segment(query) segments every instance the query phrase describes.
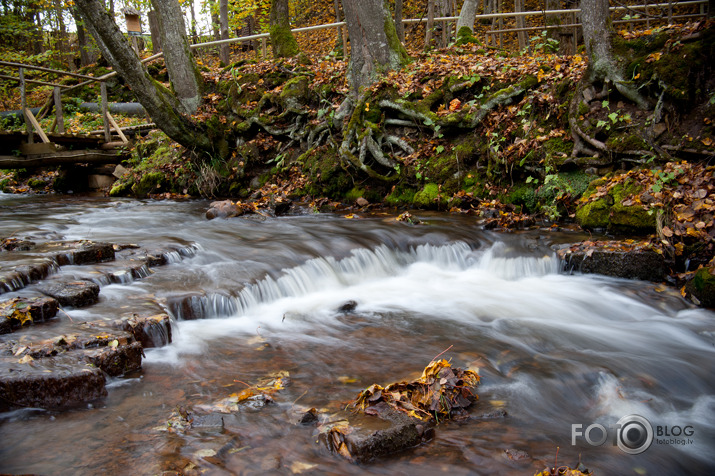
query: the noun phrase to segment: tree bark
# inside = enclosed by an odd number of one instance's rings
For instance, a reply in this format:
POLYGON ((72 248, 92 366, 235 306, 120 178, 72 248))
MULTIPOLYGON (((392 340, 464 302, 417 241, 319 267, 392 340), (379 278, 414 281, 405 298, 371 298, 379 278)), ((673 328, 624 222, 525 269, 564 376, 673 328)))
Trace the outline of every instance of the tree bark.
POLYGON ((80 67, 88 66, 91 62, 91 56, 89 52, 89 44, 87 40, 86 33, 81 17, 76 7, 71 9, 75 22, 77 33, 79 53, 80 55, 80 67))
POLYGON ((474 23, 476 15, 477 5, 477 0, 465 0, 460 11, 459 17, 457 23, 456 29, 457 33, 457 38, 463 35, 459 32, 465 27, 469 29, 470 37, 474 32, 474 23))
POLYGON ((290 28, 288 0, 271 0, 270 23, 270 36, 274 57, 279 58, 296 56, 300 51, 298 44, 293 35, 290 28))
POLYGON ((647 101, 640 95, 636 89, 629 86, 624 81, 621 70, 614 58, 612 52, 613 48, 612 43, 613 28, 611 23, 608 0, 581 0, 581 12, 584 41, 589 59, 589 81, 594 82, 601 82, 610 81, 622 95, 634 102, 644 109, 648 107, 647 101))
POLYGON ((94 37, 102 53, 110 62, 117 73, 122 76, 157 126, 175 141, 188 148, 213 152, 216 148, 202 127, 178 112, 182 108, 178 99, 159 83, 152 79, 104 6, 99 0, 76 0, 75 4, 82 16, 86 27, 94 37))
POLYGON ((396 0, 395 5, 395 25, 397 34, 400 41, 404 44, 405 38, 405 34, 404 25, 402 21, 403 19, 403 0, 396 0))
POLYGON ((154 10, 148 11, 148 19, 150 31, 152 42, 152 51, 154 54, 158 53, 162 51, 162 35, 160 26, 157 18, 157 14, 154 10))
POLYGON ((177 0, 151 0, 156 11, 162 34, 162 47, 171 85, 173 90, 182 106, 184 112, 192 114, 196 111, 201 101, 201 89, 203 85, 203 80, 195 65, 186 34, 186 29, 181 9, 177 0))
POLYGON ((386 71, 398 69, 407 61, 407 52, 397 36, 396 29, 388 8, 384 0, 343 0, 344 12, 348 28, 351 45, 351 51, 348 76, 352 94, 357 94, 359 90, 373 83, 378 75, 386 71))
MULTIPOLYGON (((219 0, 219 9, 220 39, 225 40, 229 38, 228 15, 228 0, 219 0)), ((225 66, 230 65, 230 45, 226 44, 220 45, 219 56, 220 62, 225 66)))

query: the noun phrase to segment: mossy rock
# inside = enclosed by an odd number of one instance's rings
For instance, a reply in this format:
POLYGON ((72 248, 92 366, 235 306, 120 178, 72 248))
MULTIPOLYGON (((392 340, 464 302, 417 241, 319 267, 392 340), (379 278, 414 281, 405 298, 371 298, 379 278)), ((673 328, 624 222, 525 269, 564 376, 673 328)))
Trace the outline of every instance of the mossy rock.
POLYGON ((715 269, 706 267, 702 267, 696 272, 694 278, 688 283, 687 288, 698 300, 702 306, 711 308, 715 307, 715 273, 715 269))
POLYGON ((109 192, 109 197, 121 197, 130 195, 134 181, 130 180, 125 182, 121 181, 116 181, 113 185, 109 192))
POLYGON ((392 206, 411 205, 413 202, 417 191, 412 188, 408 186, 403 185, 399 185, 394 187, 390 193, 384 198, 384 202, 392 206))
POLYGON ((529 184, 518 184, 513 187, 510 190, 503 199, 505 203, 516 205, 520 206, 530 213, 536 212, 537 208, 536 188, 529 184))
MULTIPOLYGON (((583 227, 588 229, 601 228, 606 228, 610 231, 622 233, 652 233, 655 229, 656 219, 655 214, 651 213, 641 204, 624 205, 623 202, 634 196, 639 195, 642 190, 635 182, 628 180, 624 183, 615 185, 609 191, 607 196, 581 205, 576 212, 577 222, 583 227)), ((591 183, 584 194, 585 198, 590 196, 598 186, 605 184, 605 180, 600 179, 591 183)))
POLYGON ((429 208, 433 209, 438 208, 445 200, 445 196, 441 194, 440 187, 434 183, 429 183, 420 191, 416 193, 413 199, 413 205, 419 208, 429 208))
POLYGON ((467 26, 463 26, 457 33, 456 45, 459 46, 467 44, 474 44, 481 45, 481 42, 473 35, 473 31, 467 26))
POLYGON ((165 175, 161 172, 149 172, 141 177, 140 181, 133 185, 131 189, 134 195, 140 198, 145 197, 151 193, 156 191, 161 188, 165 181, 165 175))
POLYGON ((605 198, 600 199, 587 203, 579 207, 576 212, 576 220, 583 228, 590 229, 607 229, 609 222, 609 218, 610 208, 605 198))
POLYGON ((297 109, 302 107, 309 101, 310 97, 309 81, 307 76, 299 76, 290 80, 285 83, 279 97, 284 108, 289 109, 297 109))

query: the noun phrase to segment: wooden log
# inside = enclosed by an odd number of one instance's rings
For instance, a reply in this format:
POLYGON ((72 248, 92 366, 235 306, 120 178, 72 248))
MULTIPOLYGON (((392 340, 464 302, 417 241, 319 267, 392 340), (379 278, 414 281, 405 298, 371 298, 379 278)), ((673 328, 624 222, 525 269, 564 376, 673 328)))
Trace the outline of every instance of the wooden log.
POLYGON ((125 145, 128 141, 126 137, 119 126, 109 112, 107 112, 107 117, 113 128, 118 134, 120 137, 122 141, 125 145))
POLYGON ((119 163, 130 154, 124 150, 100 151, 102 150, 78 150, 76 151, 65 151, 39 155, 28 158, 27 157, 7 156, 0 156, 0 168, 7 169, 30 168, 82 163, 104 164, 111 163, 119 163))
POLYGON ((23 112, 26 118, 35 130, 40 137, 43 143, 50 143, 49 139, 32 113, 26 106, 23 110, 23 112))

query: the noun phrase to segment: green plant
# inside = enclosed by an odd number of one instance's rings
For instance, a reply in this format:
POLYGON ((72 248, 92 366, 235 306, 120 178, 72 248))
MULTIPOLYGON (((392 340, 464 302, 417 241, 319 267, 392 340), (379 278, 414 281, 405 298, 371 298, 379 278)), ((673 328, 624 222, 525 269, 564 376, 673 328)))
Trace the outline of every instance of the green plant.
POLYGON ((550 53, 554 53, 558 51, 559 45, 559 41, 553 38, 549 37, 547 31, 543 30, 540 35, 534 37, 529 40, 533 43, 533 50, 536 52, 550 53))

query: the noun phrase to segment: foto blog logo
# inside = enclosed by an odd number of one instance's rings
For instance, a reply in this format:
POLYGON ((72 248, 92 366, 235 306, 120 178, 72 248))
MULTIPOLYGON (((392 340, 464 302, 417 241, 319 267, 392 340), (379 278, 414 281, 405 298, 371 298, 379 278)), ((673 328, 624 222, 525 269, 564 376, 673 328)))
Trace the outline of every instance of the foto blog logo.
POLYGON ((689 438, 679 438, 683 436, 691 437, 694 433, 693 426, 653 426, 646 418, 639 415, 632 414, 624 416, 615 425, 609 425, 610 432, 604 425, 593 423, 584 428, 583 424, 571 424, 571 435, 572 445, 577 445, 577 438, 583 438, 591 446, 601 446, 607 441, 610 434, 613 439, 612 443, 625 453, 635 455, 645 452, 655 440, 658 444, 677 445, 693 444, 693 440, 689 438))

